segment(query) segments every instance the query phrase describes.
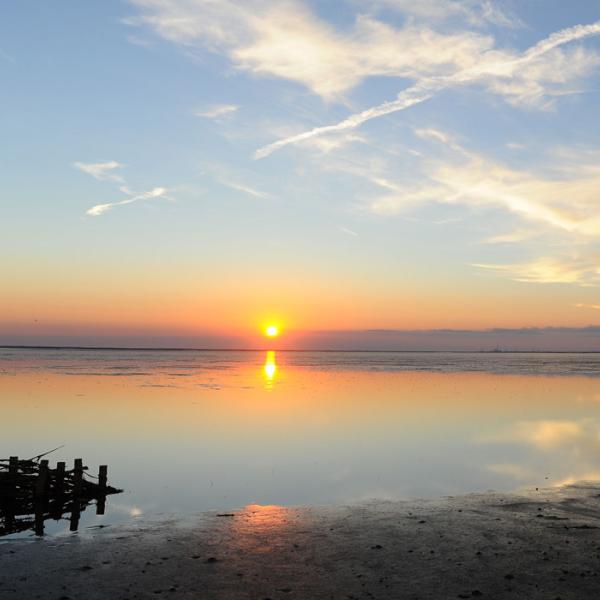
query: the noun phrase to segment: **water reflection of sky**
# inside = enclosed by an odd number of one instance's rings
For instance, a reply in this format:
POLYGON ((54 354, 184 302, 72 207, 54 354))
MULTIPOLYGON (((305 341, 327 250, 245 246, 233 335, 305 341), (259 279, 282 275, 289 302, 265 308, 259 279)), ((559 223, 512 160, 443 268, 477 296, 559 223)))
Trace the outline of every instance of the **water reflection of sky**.
POLYGON ((373 498, 428 497, 487 489, 508 490, 531 485, 538 486, 600 476, 600 379, 591 377, 502 374, 486 372, 432 372, 425 367, 435 359, 424 354, 420 370, 340 368, 340 356, 315 365, 299 364, 299 358, 282 352, 255 353, 217 353, 204 360, 196 355, 193 368, 182 355, 161 353, 129 359, 105 353, 22 355, 0 362, 0 404, 11 423, 0 440, 0 457, 18 454, 24 458, 65 443, 52 460, 69 460, 80 456, 94 469, 107 462, 111 482, 126 489, 126 494, 108 500, 106 520, 125 520, 141 515, 182 514, 211 509, 225 510, 249 504, 272 505, 343 503, 373 498))

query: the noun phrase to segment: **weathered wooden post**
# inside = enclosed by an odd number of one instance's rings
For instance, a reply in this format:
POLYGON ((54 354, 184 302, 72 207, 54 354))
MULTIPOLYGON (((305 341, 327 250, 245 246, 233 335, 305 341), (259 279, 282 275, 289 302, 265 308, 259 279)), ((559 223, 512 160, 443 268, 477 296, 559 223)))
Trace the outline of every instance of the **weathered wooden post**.
POLYGON ((73 487, 72 508, 70 522, 70 531, 77 531, 80 517, 80 500, 82 488, 83 470, 83 460, 80 458, 74 460, 73 481, 73 487))
POLYGON ((98 478, 100 490, 103 491, 106 489, 107 483, 107 465, 102 465, 100 466, 99 467, 99 473, 98 478))
POLYGON ((64 496, 66 463, 64 462, 57 462, 57 466, 55 471, 54 488, 54 507, 52 513, 53 519, 59 520, 63 513, 64 496))
POLYGON ((81 458, 74 459, 74 468, 73 475, 74 473, 73 486, 73 495, 77 498, 81 497, 83 474, 83 462, 81 458))
POLYGON ((9 459, 8 476, 8 487, 6 493, 7 500, 6 501, 6 511, 5 522, 7 530, 11 530, 14 523, 15 502, 17 494, 18 471, 19 465, 19 460, 17 456, 11 456, 9 459))
POLYGON ((38 473, 38 477, 36 481, 35 495, 38 497, 42 497, 46 495, 46 491, 48 486, 49 478, 49 460, 41 460, 40 463, 38 473))
POLYGON ((58 462, 57 465, 55 477, 55 488, 57 496, 62 496, 64 493, 64 483, 66 466, 66 462, 58 462))
POLYGON ((9 475, 12 477, 16 477, 18 470, 19 461, 18 456, 11 456, 9 459, 9 475))
POLYGON ((48 468, 48 460, 41 460, 39 467, 38 476, 36 481, 34 493, 35 532, 37 536, 44 536, 44 512, 48 482, 49 469, 48 468))
POLYGON ((74 532, 78 530, 79 521, 80 517, 80 508, 79 499, 74 498, 72 503, 72 507, 70 519, 70 532, 74 532))
POLYGON ((99 468, 98 478, 99 494, 97 499, 96 510, 97 515, 105 515, 106 498, 107 478, 107 465, 100 465, 99 468))

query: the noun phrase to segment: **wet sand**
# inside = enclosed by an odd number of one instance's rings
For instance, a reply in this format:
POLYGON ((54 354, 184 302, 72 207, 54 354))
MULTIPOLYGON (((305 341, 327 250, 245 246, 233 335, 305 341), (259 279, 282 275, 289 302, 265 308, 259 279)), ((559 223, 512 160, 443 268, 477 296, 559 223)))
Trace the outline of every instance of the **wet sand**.
POLYGON ((65 600, 161 598, 210 599, 443 599, 466 598, 578 600, 600 598, 600 482, 515 494, 483 493, 432 501, 380 502, 344 507, 294 508, 251 506, 229 514, 208 513, 187 520, 154 522, 137 521, 133 526, 100 529, 89 534, 34 540, 5 541, 0 543, 0 598, 65 600))

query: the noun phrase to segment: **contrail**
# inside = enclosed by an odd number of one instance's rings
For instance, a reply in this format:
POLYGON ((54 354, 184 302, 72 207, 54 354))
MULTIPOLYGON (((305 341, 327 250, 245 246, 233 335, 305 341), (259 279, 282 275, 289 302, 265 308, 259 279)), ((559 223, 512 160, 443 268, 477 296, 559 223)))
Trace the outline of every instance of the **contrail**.
POLYGON ((166 188, 157 187, 147 192, 116 202, 96 205, 87 210, 86 214, 90 216, 96 217, 101 215, 115 207, 130 204, 142 200, 160 197, 164 197, 167 192, 166 188))
POLYGON ((295 144, 311 138, 327 134, 356 128, 368 121, 395 112, 400 111, 428 100, 441 90, 457 85, 475 81, 487 75, 500 74, 508 74, 516 67, 523 65, 564 44, 587 37, 600 34, 600 21, 587 25, 579 25, 564 29, 554 33, 539 42, 527 50, 519 57, 511 60, 494 62, 466 69, 450 76, 428 79, 421 81, 399 93, 396 100, 387 102, 355 114, 336 124, 314 128, 308 131, 279 140, 258 149, 254 155, 254 159, 261 159, 286 146, 295 144))

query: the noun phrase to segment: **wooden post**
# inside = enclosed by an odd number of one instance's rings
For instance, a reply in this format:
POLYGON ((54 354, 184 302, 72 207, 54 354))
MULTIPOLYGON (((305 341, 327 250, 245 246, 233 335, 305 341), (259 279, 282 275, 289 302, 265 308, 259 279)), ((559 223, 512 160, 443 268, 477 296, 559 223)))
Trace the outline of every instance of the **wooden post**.
POLYGON ((107 476, 107 465, 102 465, 99 467, 98 480, 98 484, 99 488, 98 491, 98 495, 96 507, 96 515, 105 515, 106 498, 107 476))
POLYGON ((48 464, 48 460, 41 460, 39 468, 38 477, 36 481, 35 493, 36 497, 43 498, 46 494, 48 483, 48 477, 49 473, 48 464))
POLYGON ((48 468, 48 460, 42 460, 40 463, 38 475, 36 482, 34 494, 35 496, 34 506, 35 520, 35 534, 38 536, 44 536, 44 512, 48 482, 49 469, 48 468))
POLYGON ((105 490, 107 485, 107 465, 101 465, 99 468, 98 480, 99 486, 101 490, 105 490))
POLYGON ((74 472, 73 489, 73 493, 74 497, 78 499, 81 495, 82 488, 83 470, 83 463, 81 458, 79 458, 74 460, 74 472))
POLYGON ((5 525, 7 531, 11 531, 14 524, 15 500, 17 495, 18 463, 19 460, 17 456, 12 456, 9 458, 7 500, 5 508, 5 525))
POLYGON ((66 464, 65 462, 58 462, 57 464, 55 482, 55 486, 56 494, 60 496, 64 493, 64 483, 66 464))
POLYGON ((17 491, 17 482, 18 476, 19 460, 17 456, 11 456, 9 460, 9 467, 8 471, 9 477, 9 496, 12 498, 16 497, 17 491))
POLYGON ((44 535, 44 514, 43 505, 40 500, 36 500, 34 507, 34 527, 35 535, 40 537, 44 535))
POLYGON ((70 532, 74 532, 78 530, 79 521, 80 517, 80 506, 79 502, 80 502, 78 498, 73 498, 71 515, 70 520, 70 532))
POLYGON ((66 462, 58 462, 55 472, 54 487, 53 509, 51 512, 52 516, 55 520, 59 520, 62 517, 64 500, 66 462))

